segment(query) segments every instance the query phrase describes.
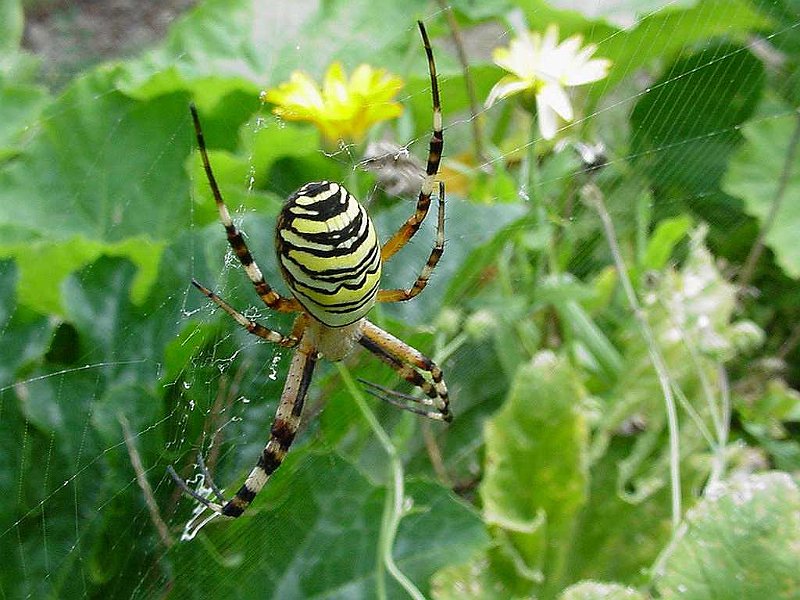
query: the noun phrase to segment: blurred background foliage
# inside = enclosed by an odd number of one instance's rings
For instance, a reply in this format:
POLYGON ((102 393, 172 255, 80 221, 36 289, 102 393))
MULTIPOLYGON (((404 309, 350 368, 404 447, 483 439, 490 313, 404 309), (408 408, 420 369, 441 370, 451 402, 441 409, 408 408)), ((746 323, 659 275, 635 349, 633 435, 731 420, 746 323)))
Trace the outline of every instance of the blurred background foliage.
MULTIPOLYGON (((89 19, 76 7, 0 1, 0 487, 0 591, 4 598, 57 597, 403 598, 414 592, 435 598, 800 598, 800 299, 799 202, 800 3, 796 0, 566 1, 412 2, 219 0, 133 4, 144 21, 89 19), (187 104, 197 103, 220 186, 270 282, 278 281, 271 240, 275 217, 285 196, 310 179, 338 179, 365 200, 384 237, 412 212, 412 198, 388 193, 380 177, 361 168, 366 143, 327 149, 311 124, 280 122, 259 100, 260 91, 281 84, 298 68, 319 79, 334 59, 350 70, 365 62, 402 76, 404 115, 369 132, 369 141, 390 139, 424 160, 430 128, 429 81, 415 20, 424 18, 437 56, 446 125, 447 251, 428 289, 409 305, 376 307, 370 318, 442 363, 457 418, 444 427, 366 400, 392 442, 388 454, 354 398, 352 376, 395 387, 391 372, 358 352, 340 370, 326 363, 313 385, 300 437, 289 457, 242 519, 210 523, 190 542, 178 541, 195 503, 181 495, 164 471, 170 463, 190 479, 201 451, 218 482, 234 490, 262 448, 289 363, 288 353, 254 341, 188 285, 194 277, 270 327, 288 330, 291 322, 258 306, 244 272, 231 260, 196 150, 187 104), (597 46, 596 55, 613 61, 607 78, 575 91, 576 118, 549 141, 531 134, 531 114, 511 98, 485 111, 481 103, 504 72, 491 62, 491 48, 506 46, 523 25, 540 32, 550 23, 597 46), (473 107, 453 28, 463 38, 477 109, 473 107), (393 576, 386 548, 410 584, 393 576), (405 488, 397 513, 398 471, 405 488)), ((434 229, 429 224, 387 268, 385 287, 409 285, 428 254, 434 229)))

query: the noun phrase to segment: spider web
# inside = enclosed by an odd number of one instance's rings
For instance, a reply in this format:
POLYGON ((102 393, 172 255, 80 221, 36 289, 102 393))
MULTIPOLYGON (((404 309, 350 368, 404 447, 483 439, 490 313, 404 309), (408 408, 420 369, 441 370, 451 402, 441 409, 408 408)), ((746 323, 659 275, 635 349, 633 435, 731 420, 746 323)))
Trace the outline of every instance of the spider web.
MULTIPOLYGON (((681 314, 681 336, 702 354, 696 370, 680 371, 684 351, 663 341, 664 360, 690 408, 703 383, 721 397, 727 380, 751 383, 736 357, 734 322, 747 315, 770 337, 759 359, 779 355, 797 317, 797 208, 786 205, 771 218, 772 199, 798 189, 783 166, 793 161, 794 93, 800 23, 793 2, 642 1, 454 3, 476 87, 477 114, 472 113, 445 8, 426 2, 387 7, 364 2, 300 3, 217 0, 199 4, 167 28, 164 40, 126 60, 88 68, 46 90, 34 76, 29 54, 5 62, 0 109, 12 125, 0 130, 0 325, 0 481, 6 502, 0 512, 1 593, 3 597, 246 597, 305 598, 407 597, 409 591, 382 557, 388 543, 398 568, 425 596, 452 597, 465 581, 511 594, 481 562, 499 525, 489 513, 500 506, 489 475, 493 444, 515 446, 511 428, 525 420, 522 410, 504 430, 490 418, 524 393, 514 382, 519 367, 542 360, 541 351, 562 352, 581 370, 586 413, 596 417, 594 447, 624 483, 604 482, 624 506, 659 506, 647 516, 659 536, 611 566, 591 559, 594 529, 578 549, 560 588, 539 590, 547 598, 583 577, 637 584, 669 539, 670 499, 668 424, 647 346, 617 285, 615 259, 624 258, 652 329, 666 338, 681 314), (457 419, 446 429, 367 399, 397 455, 388 454, 344 383, 348 375, 393 388, 393 373, 361 354, 346 361, 344 374, 328 362, 318 367, 296 445, 245 519, 207 524, 189 543, 180 539, 196 503, 180 494, 165 470, 172 463, 193 489, 204 484, 196 459, 198 452, 227 494, 234 492, 264 446, 290 357, 237 328, 188 283, 195 278, 265 326, 289 332, 292 320, 264 309, 228 247, 197 157, 187 105, 196 100, 222 192, 267 279, 283 292, 270 239, 281 200, 310 178, 341 180, 366 201, 384 239, 412 212, 414 197, 367 171, 361 145, 325 148, 311 126, 280 122, 257 102, 259 90, 283 82, 298 67, 318 78, 335 58, 350 69, 365 61, 404 76, 404 115, 370 134, 424 161, 430 133, 430 89, 414 18, 423 18, 433 37, 445 112, 445 168, 448 179, 447 250, 426 291, 409 304, 378 307, 370 318, 442 363, 457 419), (524 27, 542 31, 551 21, 599 46, 597 54, 615 60, 608 78, 574 93, 576 116, 553 143, 541 139, 514 98, 486 110, 481 103, 502 73, 491 64, 490 49, 507 44, 524 27), (628 404, 614 423, 601 419, 603 398, 617 394, 628 404), (760 267, 742 277, 761 231, 765 232, 760 267), (601 224, 607 210, 622 248, 614 253, 601 224), (674 300, 690 281, 704 280, 701 295, 674 300), (750 293, 734 312, 734 278, 750 293), (603 200, 598 211, 582 186, 593 185, 603 200), (651 442, 634 442, 642 420, 651 442), (398 464, 405 494, 394 497, 398 464), (471 563, 474 580, 457 569, 471 563)), ((431 219, 387 267, 383 287, 408 287, 427 258, 434 236, 431 219)), ((690 425, 680 438, 682 456, 713 451, 690 425)), ((782 354, 785 381, 797 382, 796 350, 782 354)), ((555 472, 568 459, 553 456, 566 442, 554 436, 545 451, 555 472)), ((11 2, 7 29, 9 56, 17 51, 11 2)), ((793 467, 788 451, 768 455, 779 470, 793 467)), ((509 536, 523 564, 532 543, 509 536)), ((703 480, 710 470, 688 467, 683 476, 703 480)), ((603 537, 625 549, 627 531, 603 537)), ((607 506, 583 506, 587 521, 607 506)))

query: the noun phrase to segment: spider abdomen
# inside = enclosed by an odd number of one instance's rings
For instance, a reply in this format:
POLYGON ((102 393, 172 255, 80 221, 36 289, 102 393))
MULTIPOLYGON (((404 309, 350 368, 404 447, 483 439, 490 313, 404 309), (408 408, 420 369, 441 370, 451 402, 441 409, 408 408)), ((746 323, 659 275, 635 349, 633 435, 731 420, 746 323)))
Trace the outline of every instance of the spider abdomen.
POLYGON ((277 222, 276 248, 282 275, 293 294, 310 315, 329 327, 342 327, 353 323, 364 317, 374 304, 378 289, 381 270, 381 252, 375 228, 364 207, 342 186, 333 182, 323 181, 306 184, 288 198, 282 209, 277 222))

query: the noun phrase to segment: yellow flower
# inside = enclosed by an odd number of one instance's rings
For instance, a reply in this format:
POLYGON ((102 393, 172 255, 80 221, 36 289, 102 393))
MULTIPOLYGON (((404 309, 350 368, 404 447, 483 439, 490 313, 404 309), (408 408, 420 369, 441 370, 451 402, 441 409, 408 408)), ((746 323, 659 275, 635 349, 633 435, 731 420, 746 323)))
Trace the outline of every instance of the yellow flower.
POLYGON ((550 24, 543 36, 535 32, 526 32, 520 37, 512 40, 509 48, 496 48, 493 52, 494 62, 510 73, 499 80, 491 90, 485 104, 487 108, 500 99, 522 92, 529 92, 535 95, 539 128, 544 139, 552 139, 557 133, 557 116, 566 121, 571 121, 574 117, 573 109, 565 88, 582 85, 600 80, 606 77, 611 61, 604 59, 591 58, 597 47, 591 44, 581 48, 582 38, 579 34, 558 43, 558 27, 550 24))
POLYGON ((322 88, 306 73, 299 71, 292 72, 289 81, 261 94, 261 101, 274 103, 273 113, 287 120, 312 122, 317 126, 327 141, 333 143, 343 140, 350 142, 360 142, 373 124, 400 116, 403 107, 394 98, 403 85, 403 80, 383 69, 375 69, 365 64, 359 65, 348 79, 340 62, 333 62, 326 72, 322 88))

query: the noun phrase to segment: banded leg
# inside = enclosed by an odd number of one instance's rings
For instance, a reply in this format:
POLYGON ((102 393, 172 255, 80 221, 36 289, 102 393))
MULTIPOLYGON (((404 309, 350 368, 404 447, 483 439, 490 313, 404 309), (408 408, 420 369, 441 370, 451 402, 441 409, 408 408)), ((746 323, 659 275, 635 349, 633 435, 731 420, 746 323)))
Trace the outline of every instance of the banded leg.
POLYGON ((251 471, 244 483, 230 500, 225 501, 211 480, 209 484, 221 502, 213 502, 192 490, 176 473, 170 466, 168 470, 178 486, 189 495, 211 510, 222 515, 235 518, 241 515, 264 486, 273 472, 280 466, 296 435, 299 426, 306 394, 308 390, 317 358, 316 350, 309 347, 301 347, 294 355, 276 414, 270 432, 270 437, 259 458, 256 465, 251 471))
POLYGON ((402 409, 436 420, 449 422, 453 419, 449 409, 449 398, 441 369, 431 360, 415 349, 370 322, 366 321, 359 343, 383 362, 395 370, 398 375, 418 388, 426 395, 422 398, 402 393, 368 382, 361 381, 368 386, 367 391, 371 394, 402 409), (430 380, 426 379, 424 375, 428 376, 430 380))
POLYGON ((425 178, 419 195, 415 212, 382 247, 381 252, 382 261, 386 261, 405 245, 416 233, 427 215, 430 205, 430 200, 434 190, 435 178, 438 172, 443 148, 443 122, 438 84, 435 63, 429 39, 423 23, 418 21, 419 27, 426 53, 430 75, 433 112, 433 131, 430 139, 425 178))
POLYGON ((425 288, 432 273, 439 261, 444 251, 445 239, 445 201, 444 184, 439 181, 438 216, 436 235, 436 241, 425 265, 411 288, 407 289, 379 290, 377 297, 377 302, 394 302, 405 301, 415 297, 425 288))
POLYGON ((216 294, 201 284, 196 280, 192 278, 192 284, 227 313, 240 325, 250 333, 263 339, 277 344, 283 347, 290 348, 294 347, 299 343, 299 339, 295 334, 285 336, 279 332, 270 329, 246 317, 231 306, 216 294))
POLYGON ((240 232, 234 224, 218 186, 209 161, 203 133, 195 105, 190 103, 190 109, 203 166, 219 212, 220 219, 226 231, 228 242, 233 250, 255 288, 258 295, 269 308, 282 312, 296 312, 300 310, 300 306, 295 299, 284 298, 271 288, 264 278, 262 272, 253 258, 240 232))

